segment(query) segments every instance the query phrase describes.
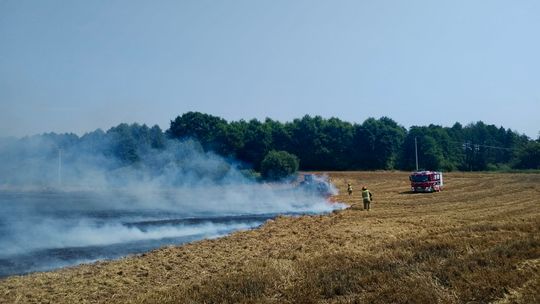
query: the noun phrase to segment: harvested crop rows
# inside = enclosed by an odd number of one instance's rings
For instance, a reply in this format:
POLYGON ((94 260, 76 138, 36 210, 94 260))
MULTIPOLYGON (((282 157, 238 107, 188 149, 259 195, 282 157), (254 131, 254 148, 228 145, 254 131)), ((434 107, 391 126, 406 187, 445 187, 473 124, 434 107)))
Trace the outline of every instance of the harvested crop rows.
POLYGON ((349 209, 322 216, 280 217, 255 230, 238 232, 224 238, 202 241, 178 247, 166 247, 143 255, 60 270, 0 280, 0 303, 394 303, 540 303, 540 174, 449 173, 445 177, 446 188, 443 192, 430 194, 410 194, 406 172, 331 172, 330 177, 341 190, 337 200, 352 205, 349 209), (371 212, 361 210, 360 187, 366 184, 374 194, 371 212), (351 182, 354 188, 353 196, 346 195, 346 182, 351 182))

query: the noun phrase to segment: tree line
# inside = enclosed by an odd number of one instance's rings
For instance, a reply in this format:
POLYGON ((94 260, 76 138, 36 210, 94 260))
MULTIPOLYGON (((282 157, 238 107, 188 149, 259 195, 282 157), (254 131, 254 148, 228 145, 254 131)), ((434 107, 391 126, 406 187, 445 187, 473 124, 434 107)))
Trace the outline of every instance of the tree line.
POLYGON ((243 120, 228 122, 222 118, 198 112, 187 112, 171 121, 170 127, 166 132, 167 136, 173 138, 191 137, 199 140, 204 149, 215 151, 224 156, 238 159, 253 166, 256 170, 260 169, 261 163, 270 151, 285 151, 296 156, 302 170, 415 170, 415 138, 417 143, 419 167, 424 169, 450 171, 458 170, 471 171, 521 169, 540 169, 540 138, 533 140, 510 129, 488 125, 480 121, 463 126, 459 122, 450 127, 444 127, 432 124, 428 126, 413 126, 408 130, 390 118, 369 118, 360 124, 343 121, 337 118, 326 119, 319 116, 307 116, 284 123, 267 118, 264 122, 255 119, 248 121, 243 120))
MULTIPOLYGON (((285 169, 297 170, 298 166, 302 170, 415 170, 415 140, 417 140, 419 167, 423 169, 450 171, 471 171, 525 169, 540 169, 540 139, 531 139, 510 129, 486 124, 480 121, 463 126, 456 122, 451 128, 436 125, 416 126, 407 129, 388 117, 366 119, 362 124, 352 123, 335 118, 326 119, 319 116, 307 116, 288 122, 281 122, 267 118, 263 122, 256 119, 229 122, 220 117, 198 112, 187 112, 171 121, 169 129, 164 131, 158 126, 149 127, 145 125, 123 123, 104 132, 100 129, 83 135, 47 133, 39 136, 55 143, 47 153, 55 154, 56 149, 65 149, 75 145, 89 152, 116 158, 121 166, 136 165, 140 160, 141 156, 165 148, 169 140, 183 140, 190 138, 197 140, 202 151, 212 151, 226 158, 238 160, 243 167, 259 171, 269 169, 265 173, 270 176, 279 170, 272 171, 274 164, 282 164, 285 169)), ((40 153, 27 148, 26 153, 40 153)), ((18 140, 24 142, 27 138, 18 140)))

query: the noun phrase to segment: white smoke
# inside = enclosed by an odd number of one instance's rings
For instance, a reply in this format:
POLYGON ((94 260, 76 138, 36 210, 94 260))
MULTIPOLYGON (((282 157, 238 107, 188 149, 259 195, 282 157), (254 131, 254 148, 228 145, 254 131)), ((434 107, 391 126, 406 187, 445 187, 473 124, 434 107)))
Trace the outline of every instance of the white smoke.
POLYGON ((163 149, 139 150, 139 160, 128 165, 105 153, 112 143, 99 141, 60 148, 56 142, 45 137, 39 136, 22 140, 0 141, 0 258, 8 259, 12 256, 43 249, 109 245, 130 242, 189 236, 204 238, 219 236, 234 230, 253 228, 265 220, 218 222, 207 221, 188 223, 141 226, 125 224, 133 222, 146 222, 192 218, 249 215, 266 215, 312 213, 322 213, 346 207, 341 204, 330 204, 324 194, 338 192, 321 177, 315 177, 317 185, 326 184, 326 192, 317 187, 300 186, 294 183, 263 183, 246 176, 237 163, 225 159, 211 152, 205 152, 196 141, 168 141, 163 149))
POLYGON ((73 221, 46 219, 33 224, 33 229, 15 229, 10 236, 0 242, 2 250, 0 257, 29 252, 42 249, 96 246, 102 246, 139 241, 169 238, 177 238, 191 236, 196 236, 200 238, 208 238, 215 237, 234 230, 247 229, 255 227, 261 223, 249 222, 218 224, 208 222, 192 225, 167 225, 152 227, 145 229, 139 227, 123 225, 119 223, 108 223, 101 225, 88 219, 73 221))

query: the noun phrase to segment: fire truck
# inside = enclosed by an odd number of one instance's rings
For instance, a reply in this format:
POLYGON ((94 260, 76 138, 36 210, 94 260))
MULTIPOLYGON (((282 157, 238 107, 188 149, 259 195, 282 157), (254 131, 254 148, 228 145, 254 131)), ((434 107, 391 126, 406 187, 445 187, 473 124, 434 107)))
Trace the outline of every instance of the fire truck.
POLYGON ((437 191, 438 192, 442 190, 443 186, 443 176, 442 172, 432 171, 414 171, 409 177, 411 184, 411 190, 414 192, 433 192, 437 191))

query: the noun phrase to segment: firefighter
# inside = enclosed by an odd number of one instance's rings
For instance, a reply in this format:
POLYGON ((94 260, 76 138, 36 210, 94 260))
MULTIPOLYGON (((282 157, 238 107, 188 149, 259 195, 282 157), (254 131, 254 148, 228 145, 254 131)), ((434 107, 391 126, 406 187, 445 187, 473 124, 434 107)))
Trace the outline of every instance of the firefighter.
POLYGON ((362 196, 363 200, 364 210, 370 210, 370 204, 372 200, 372 193, 368 190, 366 186, 363 186, 362 189, 362 196))
POLYGON ((347 187, 348 195, 351 196, 353 192, 352 185, 349 183, 347 183, 347 187))

